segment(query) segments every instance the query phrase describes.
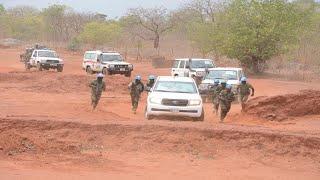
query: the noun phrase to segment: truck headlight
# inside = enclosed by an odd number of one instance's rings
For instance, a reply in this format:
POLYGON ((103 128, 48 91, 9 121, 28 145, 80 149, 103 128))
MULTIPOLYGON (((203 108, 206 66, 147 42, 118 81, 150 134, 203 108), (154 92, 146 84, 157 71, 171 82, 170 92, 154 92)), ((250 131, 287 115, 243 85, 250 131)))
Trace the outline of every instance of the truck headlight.
POLYGON ((201 104, 201 100, 197 99, 193 100, 189 100, 189 105, 192 106, 196 106, 201 104))
POLYGON ((149 99, 149 102, 155 104, 161 104, 162 100, 162 99, 157 97, 153 97, 149 99))
POLYGON ((133 69, 133 65, 131 64, 129 64, 128 67, 129 69, 133 69))
POLYGON ((109 65, 109 68, 114 69, 116 67, 113 65, 109 65))

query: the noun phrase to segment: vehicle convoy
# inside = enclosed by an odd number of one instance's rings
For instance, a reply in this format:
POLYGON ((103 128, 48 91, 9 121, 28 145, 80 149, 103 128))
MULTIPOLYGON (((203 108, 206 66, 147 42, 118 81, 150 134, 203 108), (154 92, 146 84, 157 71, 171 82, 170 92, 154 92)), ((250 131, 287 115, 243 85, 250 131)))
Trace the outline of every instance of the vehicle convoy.
POLYGON ((30 70, 31 68, 35 68, 39 71, 42 71, 43 69, 47 70, 51 69, 55 69, 59 72, 62 72, 64 67, 64 63, 62 59, 60 58, 59 57, 55 51, 45 48, 43 49, 33 49, 33 50, 30 56, 31 49, 27 49, 25 55, 20 56, 21 60, 25 62, 25 66, 26 70, 30 70))
POLYGON ((220 67, 218 68, 214 68, 208 71, 207 75, 204 77, 200 85, 199 86, 199 91, 203 101, 207 101, 209 96, 209 90, 211 86, 212 85, 213 85, 215 80, 219 80, 221 82, 222 80, 228 82, 226 83, 232 86, 232 92, 236 94, 237 94, 237 87, 240 83, 241 77, 243 77, 245 76, 243 71, 242 68, 234 68, 224 67, 220 67))
POLYGON ((171 75, 173 76, 186 77, 190 77, 194 78, 198 86, 201 82, 201 81, 208 71, 216 67, 214 61, 210 59, 198 59, 194 58, 188 59, 190 58, 186 58, 182 59, 176 59, 173 64, 172 70, 171 71, 171 75))
POLYGON ((131 77, 131 73, 133 70, 133 65, 129 63, 125 62, 125 61, 120 54, 121 53, 113 52, 104 52, 97 50, 99 51, 86 51, 84 55, 82 66, 82 69, 86 71, 87 73, 91 74, 96 73, 102 71, 103 74, 109 74, 107 75, 117 74, 121 74, 126 76, 127 77, 131 77), (100 65, 98 69, 98 62, 97 62, 100 57, 101 61, 102 68, 100 71, 100 65))
POLYGON ((148 94, 147 103, 145 111, 145 119, 151 119, 155 116, 177 116, 190 117, 198 121, 204 121, 204 113, 202 101, 201 97, 199 94, 197 86, 194 79, 187 77, 165 76, 159 76, 156 81, 153 87, 148 94))

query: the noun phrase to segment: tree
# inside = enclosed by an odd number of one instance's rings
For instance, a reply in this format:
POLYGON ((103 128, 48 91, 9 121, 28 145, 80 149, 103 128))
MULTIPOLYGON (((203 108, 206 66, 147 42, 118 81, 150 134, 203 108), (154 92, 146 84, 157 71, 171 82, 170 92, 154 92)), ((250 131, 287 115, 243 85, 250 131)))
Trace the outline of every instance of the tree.
POLYGON ((32 7, 28 6, 17 6, 7 10, 4 16, 3 22, 4 21, 5 22, 4 26, 6 30, 7 33, 12 37, 25 40, 31 40, 38 39, 39 35, 41 31, 42 23, 38 10, 32 7))
POLYGON ((65 14, 68 8, 68 7, 64 5, 60 5, 54 4, 43 10, 42 13, 44 20, 46 29, 48 32, 48 36, 52 36, 49 38, 52 39, 55 41, 64 41, 68 40, 68 37, 66 37, 65 24, 65 14))
POLYGON ((83 30, 79 36, 80 40, 85 43, 90 44, 95 48, 100 45, 104 45, 104 44, 113 42, 115 40, 120 36, 121 32, 121 28, 119 24, 115 22, 91 22, 87 24, 86 24, 83 30))
POLYGON ((214 0, 194 0, 188 3, 176 12, 175 11, 175 16, 179 17, 179 23, 177 31, 185 33, 188 40, 191 41, 193 47, 199 50, 202 56, 202 57, 206 57, 208 53, 213 52, 216 48, 217 41, 216 40, 215 31, 216 15, 224 9, 224 5, 218 1, 214 0))
POLYGON ((146 40, 152 40, 155 49, 158 49, 159 47, 160 40, 160 36, 172 29, 174 25, 174 22, 169 13, 167 9, 163 8, 152 8, 148 9, 142 8, 137 8, 133 9, 130 9, 128 15, 123 20, 125 23, 126 21, 125 25, 130 32, 136 36, 138 36, 146 40))
POLYGON ((221 53, 226 55, 230 58, 234 58, 239 60, 242 66, 252 70, 253 72, 258 73, 264 71, 267 60, 286 51, 290 45, 297 42, 299 33, 301 29, 308 21, 307 10, 299 8, 294 4, 283 0, 233 0, 222 17, 218 25, 220 31, 216 34, 222 43, 219 49, 221 53))
POLYGON ((0 15, 4 14, 5 13, 5 9, 3 5, 1 3, 0 6, 0 15))

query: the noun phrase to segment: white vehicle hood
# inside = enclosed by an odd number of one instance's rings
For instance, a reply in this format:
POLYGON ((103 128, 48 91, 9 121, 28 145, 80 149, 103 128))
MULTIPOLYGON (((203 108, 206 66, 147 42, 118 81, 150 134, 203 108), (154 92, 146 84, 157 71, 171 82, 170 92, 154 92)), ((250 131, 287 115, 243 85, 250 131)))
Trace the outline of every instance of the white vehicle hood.
POLYGON ((112 61, 108 62, 103 62, 103 64, 116 65, 129 65, 131 64, 126 62, 120 61, 112 61))
POLYGON ((59 58, 45 57, 38 57, 38 58, 40 61, 45 60, 54 60, 63 61, 63 60, 59 58))
MULTIPOLYGON (((233 85, 237 85, 240 84, 240 81, 236 80, 229 80, 228 79, 227 84, 233 85)), ((212 79, 206 79, 202 81, 202 84, 214 84, 214 80, 212 79)), ((219 81, 221 81, 220 79, 219 81)))
POLYGON ((201 99, 201 97, 196 93, 197 94, 181 93, 176 93, 160 92, 153 92, 149 93, 149 94, 148 98, 152 98, 154 97, 164 99, 186 99, 190 100, 201 99))
MULTIPOLYGON (((206 70, 206 68, 193 68, 190 70, 194 71, 199 72, 205 72, 206 70)), ((209 71, 215 68, 208 68, 209 71)))

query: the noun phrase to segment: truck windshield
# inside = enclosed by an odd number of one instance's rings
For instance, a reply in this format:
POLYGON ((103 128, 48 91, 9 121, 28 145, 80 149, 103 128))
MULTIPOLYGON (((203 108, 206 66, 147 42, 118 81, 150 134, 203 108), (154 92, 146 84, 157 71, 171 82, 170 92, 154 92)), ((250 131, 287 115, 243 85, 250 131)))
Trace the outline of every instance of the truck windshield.
POLYGON ((55 53, 57 52, 51 51, 38 51, 38 56, 41 57, 47 57, 56 58, 59 56, 55 53))
POLYGON ((154 91, 159 92, 163 92, 180 93, 188 93, 193 94, 197 93, 197 91, 194 83, 190 82, 186 82, 168 81, 159 81, 156 85, 154 91))
POLYGON ((210 60, 192 60, 190 66, 192 68, 214 68, 214 65, 212 61, 210 60))
POLYGON ((231 80, 235 80, 239 79, 237 77, 237 71, 233 70, 211 70, 213 71, 209 71, 209 72, 205 78, 206 79, 220 79, 231 80))
POLYGON ((123 61, 122 57, 119 55, 111 55, 103 54, 102 59, 103 62, 118 61, 123 61))

